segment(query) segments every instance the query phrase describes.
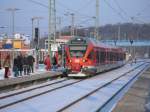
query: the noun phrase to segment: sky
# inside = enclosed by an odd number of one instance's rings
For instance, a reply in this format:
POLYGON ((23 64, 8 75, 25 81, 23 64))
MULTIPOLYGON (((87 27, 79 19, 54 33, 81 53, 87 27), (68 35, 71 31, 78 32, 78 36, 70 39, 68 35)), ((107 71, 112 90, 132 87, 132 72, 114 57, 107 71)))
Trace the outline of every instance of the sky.
MULTIPOLYGON (((15 12, 15 32, 17 33, 21 33, 27 35, 31 35, 32 33, 32 23, 31 18, 34 17, 39 17, 43 18, 39 20, 39 24, 40 30, 41 35, 44 35, 48 33, 48 24, 49 10, 48 8, 49 0, 0 0, 0 34, 4 33, 8 33, 8 35, 12 35, 12 16, 11 12, 10 12, 5 9, 12 8, 16 8, 21 9, 15 12), (6 26, 6 28, 1 28, 2 26, 6 26)), ((99 26, 102 26, 108 24, 114 24, 130 22, 137 23, 150 23, 150 0, 99 0, 100 4, 99 13, 99 26)), ((96 0, 56 0, 56 13, 57 17, 61 17, 61 28, 71 25, 71 16, 66 16, 66 13, 74 13, 75 15, 75 26, 78 27, 83 27, 94 26, 94 21, 93 17, 95 16, 95 4, 96 0)), ((34 21, 34 26, 37 26, 37 21, 34 21)), ((57 25, 57 29, 59 28, 57 25)))

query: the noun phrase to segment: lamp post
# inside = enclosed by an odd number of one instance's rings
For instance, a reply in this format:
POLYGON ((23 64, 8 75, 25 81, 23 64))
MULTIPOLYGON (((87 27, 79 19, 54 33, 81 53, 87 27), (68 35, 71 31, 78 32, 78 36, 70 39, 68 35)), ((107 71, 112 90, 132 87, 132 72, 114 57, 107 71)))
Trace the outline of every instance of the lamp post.
MULTIPOLYGON (((15 32, 15 12, 21 9, 15 8, 9 8, 5 10, 8 11, 12 13, 12 34, 14 40, 15 32)), ((11 64, 13 67, 14 54, 14 47, 12 43, 12 59, 11 64)))
POLYGON ((15 30, 15 12, 21 9, 15 8, 9 8, 5 10, 12 12, 10 13, 12 13, 12 35, 14 38, 15 30))

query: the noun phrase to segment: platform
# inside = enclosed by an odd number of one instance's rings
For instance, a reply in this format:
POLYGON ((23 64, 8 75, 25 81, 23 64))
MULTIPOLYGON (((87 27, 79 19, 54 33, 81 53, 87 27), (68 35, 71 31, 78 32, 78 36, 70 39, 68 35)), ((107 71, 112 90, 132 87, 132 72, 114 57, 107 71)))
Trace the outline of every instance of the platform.
POLYGON ((150 112, 150 68, 142 74, 129 90, 119 102, 115 108, 114 108, 113 112, 150 112))
POLYGON ((62 72, 50 71, 46 72, 40 72, 29 75, 24 76, 15 78, 13 77, 6 79, 1 79, 0 82, 0 88, 1 92, 0 93, 3 91, 8 90, 12 90, 19 86, 18 90, 20 88, 20 84, 21 85, 27 86, 30 85, 34 83, 35 85, 35 83, 50 79, 52 79, 58 77, 62 74, 62 72))

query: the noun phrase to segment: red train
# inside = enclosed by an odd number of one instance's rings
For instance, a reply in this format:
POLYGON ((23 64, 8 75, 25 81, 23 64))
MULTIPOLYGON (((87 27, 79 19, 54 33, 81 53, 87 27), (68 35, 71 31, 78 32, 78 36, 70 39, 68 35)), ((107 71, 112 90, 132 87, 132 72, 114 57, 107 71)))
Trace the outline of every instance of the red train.
POLYGON ((105 44, 99 42, 99 41, 92 38, 82 37, 75 37, 68 42, 65 48, 66 52, 67 65, 66 65, 68 69, 72 72, 67 75, 72 77, 79 76, 87 76, 95 74, 101 72, 105 71, 122 66, 125 62, 125 53, 123 49, 121 48, 114 47, 110 46, 106 46, 105 44))

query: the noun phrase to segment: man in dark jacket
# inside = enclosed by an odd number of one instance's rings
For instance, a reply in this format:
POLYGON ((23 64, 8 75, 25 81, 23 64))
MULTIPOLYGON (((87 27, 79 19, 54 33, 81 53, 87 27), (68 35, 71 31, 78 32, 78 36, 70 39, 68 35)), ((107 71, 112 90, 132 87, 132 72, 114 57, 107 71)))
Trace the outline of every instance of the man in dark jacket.
POLYGON ((31 55, 30 54, 27 58, 29 66, 29 72, 31 73, 32 72, 33 74, 34 70, 34 64, 35 60, 33 56, 31 55))
POLYGON ((20 76, 22 76, 23 66, 23 58, 21 53, 19 56, 18 54, 17 61, 17 67, 20 74, 20 76))
POLYGON ((18 77, 19 74, 17 64, 18 66, 18 58, 16 57, 14 58, 13 67, 14 77, 18 77))
POLYGON ((24 55, 23 60, 23 67, 24 75, 29 75, 29 66, 28 59, 26 55, 24 55))

